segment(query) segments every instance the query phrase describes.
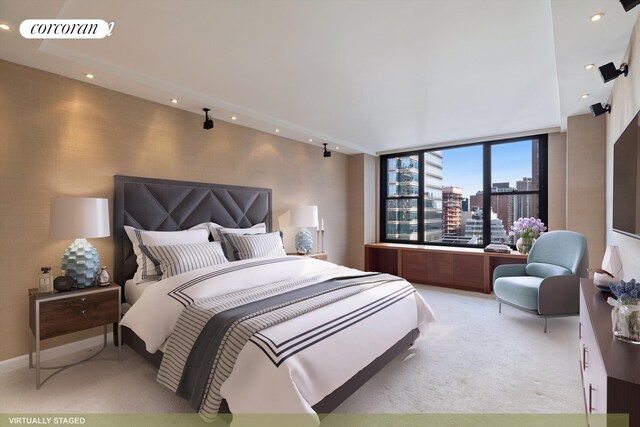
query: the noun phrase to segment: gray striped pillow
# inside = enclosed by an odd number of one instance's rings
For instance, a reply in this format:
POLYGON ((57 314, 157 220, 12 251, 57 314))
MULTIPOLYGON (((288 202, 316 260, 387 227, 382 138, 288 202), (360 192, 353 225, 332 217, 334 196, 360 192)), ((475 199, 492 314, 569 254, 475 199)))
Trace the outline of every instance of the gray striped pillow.
POLYGON ((286 255, 283 244, 280 232, 276 231, 271 233, 261 234, 244 234, 246 235, 237 234, 223 233, 224 241, 233 249, 234 257, 240 260, 263 257, 286 255))
POLYGON ((163 279, 189 271, 219 264, 228 263, 228 261, 224 255, 220 242, 207 242, 205 243, 200 243, 176 245, 140 245, 141 249, 154 264, 159 275, 161 274, 163 279))

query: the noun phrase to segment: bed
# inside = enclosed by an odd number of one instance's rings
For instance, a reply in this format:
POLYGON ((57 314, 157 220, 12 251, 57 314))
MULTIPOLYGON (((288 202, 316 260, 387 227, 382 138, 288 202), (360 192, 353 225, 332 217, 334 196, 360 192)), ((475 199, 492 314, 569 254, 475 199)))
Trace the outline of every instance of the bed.
POLYGON ((225 227, 246 229, 262 222, 271 233, 271 189, 121 176, 115 176, 114 230, 116 249, 114 276, 116 283, 128 286, 125 294, 136 301, 122 301, 130 307, 123 318, 122 341, 159 368, 158 381, 190 400, 195 410, 205 417, 213 417, 217 412, 246 413, 308 413, 311 425, 320 422, 316 414, 329 413, 390 361, 410 347, 434 318, 432 311, 411 285, 395 276, 362 272, 308 257, 273 256, 235 261, 186 272, 137 288, 130 281, 137 269, 133 245, 123 230, 125 226, 154 231, 182 231, 207 222, 225 227))

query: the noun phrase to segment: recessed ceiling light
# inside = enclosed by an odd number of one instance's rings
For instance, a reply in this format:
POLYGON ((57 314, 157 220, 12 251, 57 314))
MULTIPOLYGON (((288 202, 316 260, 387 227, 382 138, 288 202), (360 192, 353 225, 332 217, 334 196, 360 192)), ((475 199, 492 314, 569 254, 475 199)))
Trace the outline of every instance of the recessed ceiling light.
POLYGON ((334 148, 337 150, 339 150, 339 147, 337 146, 334 148))
POLYGON ((309 138, 308 141, 309 142, 313 142, 313 139, 309 138))
POLYGON ((95 76, 93 74, 89 73, 85 73, 85 77, 91 79, 93 79, 95 76))
POLYGON ((600 12, 601 13, 597 13, 591 16, 589 19, 592 22, 596 22, 600 20, 604 17, 604 13, 600 12))
POLYGON ((178 102, 178 100, 176 99, 171 99, 171 101, 172 103, 177 104, 178 102))
POLYGON ((589 70, 595 67, 595 64, 588 64, 583 67, 587 70, 589 70))
POLYGON ((232 116, 231 119, 235 121, 236 119, 237 121, 237 117, 236 116, 232 116))
POLYGON ((7 31, 11 29, 10 26, 4 23, 0 23, 0 29, 5 30, 7 31))
POLYGON ((590 95, 588 94, 584 94, 580 97, 583 99, 585 99, 589 97, 590 95))
POLYGON ((278 133, 281 131, 279 129, 275 129, 275 132, 278 133))

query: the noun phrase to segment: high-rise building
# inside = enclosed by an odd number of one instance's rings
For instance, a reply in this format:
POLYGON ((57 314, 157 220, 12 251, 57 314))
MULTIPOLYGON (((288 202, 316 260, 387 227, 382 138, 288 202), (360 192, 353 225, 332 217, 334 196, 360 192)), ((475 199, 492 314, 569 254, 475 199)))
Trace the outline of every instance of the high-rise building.
MULTIPOLYGON (((473 211, 470 219, 467 219, 464 227, 465 231, 464 236, 469 239, 468 244, 484 244, 483 229, 483 214, 482 209, 477 209, 473 211)), ((504 226, 502 220, 498 218, 496 213, 490 211, 491 219, 490 223, 491 227, 491 243, 504 244, 508 242, 508 236, 504 226)))
MULTIPOLYGON (((521 217, 528 217, 537 216, 537 211, 533 211, 534 205, 534 196, 522 194, 515 197, 514 204, 514 220, 521 217)), ((533 184, 533 179, 529 177, 523 177, 523 179, 516 182, 516 189, 519 191, 528 191, 534 189, 533 184)))
POLYGON ((469 198, 462 198, 462 202, 461 209, 462 212, 468 212, 470 211, 469 202, 469 198))
POLYGON ((499 194, 502 193, 511 193, 514 189, 511 187, 509 182, 501 182, 499 183, 493 183, 492 188, 491 205, 492 211, 496 213, 497 218, 501 220, 506 229, 510 229, 514 221, 514 196, 511 194, 499 194))
POLYGON ((442 221, 443 209, 442 167, 442 151, 432 151, 424 153, 424 184, 425 188, 424 199, 424 241, 441 241, 443 234, 443 225, 442 221))
MULTIPOLYGON (((388 200, 387 205, 387 238, 402 240, 417 240, 418 234, 418 208, 416 199, 399 199, 388 200)), ((401 196, 417 196, 419 193, 419 159, 417 155, 415 156, 399 157, 389 159, 387 163, 388 185, 387 194, 401 196)))
POLYGON ((442 212, 442 236, 459 236, 461 233, 461 221, 462 199, 463 189, 458 187, 450 186, 442 187, 442 201, 443 205, 442 212))

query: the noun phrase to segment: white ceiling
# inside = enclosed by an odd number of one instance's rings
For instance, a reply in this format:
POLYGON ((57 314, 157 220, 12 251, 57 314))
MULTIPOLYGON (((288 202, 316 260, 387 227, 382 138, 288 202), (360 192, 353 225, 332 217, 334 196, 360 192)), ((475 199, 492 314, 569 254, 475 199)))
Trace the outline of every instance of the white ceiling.
POLYGON ((0 58, 86 81, 83 74, 90 71, 97 76, 91 83, 201 114, 201 107, 209 107, 217 120, 231 121, 232 114, 239 118, 235 123, 280 135, 305 142, 328 143, 347 153, 363 152, 371 154, 565 127, 567 116, 588 113, 590 104, 608 101, 612 83, 602 84, 597 68, 584 70, 585 64, 621 63, 640 6, 626 14, 618 0, 203 0, 0 0, 0 21, 13 26, 11 31, 0 31, 0 58), (18 34, 19 23, 28 18, 94 18, 116 22, 112 37, 100 40, 25 40, 18 34), (606 14, 598 24, 587 19, 598 11, 606 14), (177 105, 170 104, 171 97, 180 100, 177 105))

